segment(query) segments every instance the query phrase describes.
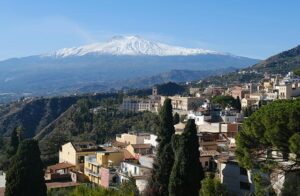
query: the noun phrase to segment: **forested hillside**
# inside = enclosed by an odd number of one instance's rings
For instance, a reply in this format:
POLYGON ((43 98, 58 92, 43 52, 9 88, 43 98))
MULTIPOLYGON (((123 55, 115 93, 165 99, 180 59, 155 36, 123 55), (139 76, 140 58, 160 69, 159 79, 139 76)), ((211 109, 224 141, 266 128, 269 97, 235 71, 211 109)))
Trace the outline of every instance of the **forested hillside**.
POLYGON ((212 84, 219 86, 225 86, 238 84, 252 82, 259 82, 263 78, 265 73, 274 74, 280 74, 284 75, 293 70, 298 76, 300 72, 300 46, 291 49, 270 57, 265 60, 258 63, 250 67, 233 72, 221 75, 216 75, 207 77, 203 79, 201 83, 193 82, 193 86, 198 86, 205 87, 212 84))
MULTIPOLYGON (((0 107, 0 142, 3 141, 3 145, 0 146, 0 153, 4 154, 0 158, 0 168, 2 160, 6 160, 5 154, 6 148, 4 144, 7 143, 12 132, 17 127, 21 128, 21 133, 18 133, 22 139, 29 138, 36 138, 39 142, 43 159, 46 164, 57 162, 59 147, 66 142, 71 141, 82 141, 86 140, 98 143, 103 143, 109 141, 114 138, 116 134, 130 131, 143 132, 149 132, 156 133, 158 126, 158 115, 149 112, 137 113, 123 113, 120 109, 122 103, 123 97, 128 95, 133 96, 139 96, 143 97, 151 94, 151 89, 144 89, 142 90, 132 90, 127 92, 127 95, 122 93, 106 94, 81 95, 64 97, 42 98, 25 99, 0 107)), ((186 92, 186 87, 173 83, 165 83, 167 84, 157 85, 158 92, 163 95, 167 95, 182 94, 186 92)))
MULTIPOLYGON (((9 136, 13 129, 18 126, 21 126, 23 129, 22 137, 27 138, 33 137, 37 134, 50 123, 58 117, 64 112, 72 105, 76 103, 78 100, 89 96, 87 95, 80 96, 55 97, 51 98, 35 98, 28 100, 21 100, 17 102, 14 102, 5 106, 0 109, 0 134, 5 136, 9 136)), ((92 96, 98 99, 108 97, 117 96, 113 94, 100 94, 92 96)))
POLYGON ((36 137, 40 142, 40 145, 42 153, 42 157, 46 163, 56 161, 58 152, 61 145, 69 141, 94 141, 95 143, 102 144, 112 140, 116 134, 132 131, 139 132, 150 132, 155 133, 158 128, 158 115, 149 112, 133 113, 124 113, 119 110, 120 104, 120 100, 116 98, 108 98, 99 101, 88 99, 81 99, 71 107, 61 116, 55 121, 41 131, 36 137), (92 108, 97 107, 96 113, 92 108))
POLYGON ((273 56, 249 68, 250 69, 254 69, 260 72, 265 72, 277 74, 286 74, 290 71, 292 71, 300 68, 300 45, 296 47, 273 56))

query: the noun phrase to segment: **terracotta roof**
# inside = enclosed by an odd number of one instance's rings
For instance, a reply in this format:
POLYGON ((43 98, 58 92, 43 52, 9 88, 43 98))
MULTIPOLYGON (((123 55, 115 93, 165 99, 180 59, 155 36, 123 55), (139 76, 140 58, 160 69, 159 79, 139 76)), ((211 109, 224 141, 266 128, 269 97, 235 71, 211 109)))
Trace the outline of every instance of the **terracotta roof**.
POLYGON ((114 141, 113 143, 112 141, 112 146, 122 148, 124 148, 130 144, 127 144, 122 142, 114 141))
POLYGON ((124 153, 124 159, 126 160, 131 159, 135 159, 135 158, 128 150, 124 149, 120 150, 124 153))
POLYGON ((107 146, 109 147, 103 147, 105 153, 105 151, 113 152, 116 152, 121 151, 117 148, 112 146, 107 146))
POLYGON ((47 188, 50 189, 55 188, 70 187, 76 186, 80 185, 80 183, 70 182, 49 182, 51 183, 46 183, 47 188))
POLYGON ((216 156, 221 154, 217 151, 215 150, 201 150, 200 152, 200 156, 216 156))
POLYGON ((56 171, 57 170, 69 168, 74 167, 76 166, 68 163, 62 162, 64 163, 59 163, 54 165, 48 166, 47 169, 48 170, 56 171))
POLYGON ((151 145, 151 144, 131 144, 131 146, 135 149, 145 149, 153 147, 151 145))

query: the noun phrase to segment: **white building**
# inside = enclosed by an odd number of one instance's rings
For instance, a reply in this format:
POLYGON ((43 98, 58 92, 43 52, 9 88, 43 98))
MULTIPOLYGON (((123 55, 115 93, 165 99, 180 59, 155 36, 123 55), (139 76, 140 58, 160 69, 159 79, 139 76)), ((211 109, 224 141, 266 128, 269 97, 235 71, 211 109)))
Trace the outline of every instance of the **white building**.
POLYGON ((6 177, 5 173, 1 170, 0 173, 0 188, 1 188, 5 187, 6 181, 6 177))
POLYGON ((232 161, 228 160, 226 161, 218 161, 219 178, 220 178, 221 183, 225 185, 230 194, 237 195, 244 195, 255 192, 254 191, 253 176, 251 172, 250 171, 243 168, 238 165, 237 161, 233 160, 232 161))
POLYGON ((152 170, 153 166, 155 155, 143 155, 139 157, 139 163, 144 166, 148 168, 151 168, 152 170))
POLYGON ((145 111, 158 112, 158 108, 160 107, 160 96, 156 96, 152 95, 147 98, 128 97, 123 99, 122 108, 123 111, 132 112, 143 112, 145 111))
POLYGON ((145 138, 144 139, 144 144, 151 144, 151 147, 152 145, 155 149, 157 147, 158 143, 156 140, 157 140, 157 136, 153 134, 150 134, 150 136, 145 138))
POLYGON ((121 183, 129 179, 130 175, 131 176, 135 179, 136 183, 136 185, 140 193, 142 193, 145 189, 147 185, 149 176, 151 175, 151 169, 141 165, 129 162, 121 162, 119 173, 120 181, 121 183))
POLYGON ((195 124, 198 125, 208 124, 207 123, 207 121, 211 120, 211 116, 209 115, 203 114, 205 113, 199 112, 189 111, 188 115, 188 119, 193 119, 195 120, 195 124))
POLYGON ((221 117, 224 123, 231 123, 242 122, 244 118, 243 114, 235 112, 225 111, 221 111, 220 113, 220 117, 221 117))

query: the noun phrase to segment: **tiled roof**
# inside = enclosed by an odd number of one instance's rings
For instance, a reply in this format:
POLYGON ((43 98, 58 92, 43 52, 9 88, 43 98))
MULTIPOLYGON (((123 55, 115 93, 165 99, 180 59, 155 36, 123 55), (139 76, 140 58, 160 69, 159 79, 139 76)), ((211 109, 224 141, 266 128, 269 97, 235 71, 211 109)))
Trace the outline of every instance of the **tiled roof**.
POLYGON ((216 156, 221 154, 217 151, 215 150, 201 150, 200 152, 200 156, 216 156))
POLYGON ((112 141, 112 146, 122 148, 124 148, 130 144, 127 144, 122 142, 114 141, 113 143, 112 141))
POLYGON ((135 159, 135 158, 128 150, 124 149, 120 150, 124 153, 124 159, 126 160, 131 159, 135 159))
POLYGON ((59 163, 54 165, 48 166, 47 169, 50 170, 56 171, 57 170, 69 168, 74 167, 76 166, 68 163, 62 162, 64 163, 59 163))
POLYGON ((46 183, 46 185, 48 189, 55 188, 70 187, 76 186, 80 185, 80 183, 70 182, 49 182, 51 183, 46 183))
POLYGON ((131 146, 135 149, 147 149, 152 147, 151 144, 131 144, 131 146))
POLYGON ((105 151, 110 152, 116 152, 121 151, 119 149, 113 146, 109 146, 107 147, 103 147, 104 151, 105 153, 105 151))

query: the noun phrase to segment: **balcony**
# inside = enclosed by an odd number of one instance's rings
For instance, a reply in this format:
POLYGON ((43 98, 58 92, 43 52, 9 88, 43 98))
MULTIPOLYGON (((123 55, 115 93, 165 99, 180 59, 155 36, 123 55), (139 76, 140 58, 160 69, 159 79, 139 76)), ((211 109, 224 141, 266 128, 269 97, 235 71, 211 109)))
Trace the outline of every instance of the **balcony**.
POLYGON ((100 173, 94 172, 93 170, 89 169, 85 169, 85 173, 89 175, 91 175, 97 177, 101 177, 100 173))

